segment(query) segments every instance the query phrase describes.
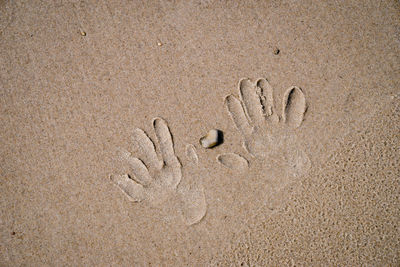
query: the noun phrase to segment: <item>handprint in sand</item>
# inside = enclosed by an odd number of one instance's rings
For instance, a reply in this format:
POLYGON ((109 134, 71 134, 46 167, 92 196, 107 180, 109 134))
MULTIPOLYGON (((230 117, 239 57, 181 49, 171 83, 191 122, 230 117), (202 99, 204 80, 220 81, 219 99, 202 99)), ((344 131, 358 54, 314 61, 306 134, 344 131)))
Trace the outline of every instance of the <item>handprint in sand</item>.
POLYGON ((275 180, 274 187, 274 191, 281 189, 295 179, 305 174, 310 169, 310 161, 306 153, 302 150, 296 137, 296 129, 302 124, 303 118, 307 108, 304 93, 300 88, 294 86, 287 89, 284 94, 280 109, 276 110, 274 99, 274 93, 272 88, 266 79, 259 79, 254 82, 249 79, 242 79, 239 83, 239 97, 232 95, 228 95, 225 99, 225 104, 234 124, 241 134, 243 139, 243 146, 249 156, 244 157, 234 153, 221 154, 217 158, 218 162, 231 169, 238 170, 244 170, 254 161, 261 161, 261 165, 265 167, 265 172, 268 179, 275 180), (272 171, 279 168, 279 171, 272 171))
POLYGON ((192 225, 200 221, 205 215, 207 207, 200 177, 194 177, 200 175, 200 171, 196 172, 198 164, 198 158, 194 145, 187 145, 186 150, 186 158, 183 165, 175 153, 173 139, 167 124, 162 118, 154 118, 152 124, 158 143, 159 156, 156 151, 156 147, 150 137, 143 130, 138 128, 134 130, 132 137, 133 145, 133 150, 140 154, 141 159, 134 157, 131 153, 126 150, 121 150, 121 157, 129 166, 130 172, 126 174, 109 176, 110 178, 117 187, 133 202, 147 202, 154 207, 160 208, 169 219, 175 219, 176 215, 181 215, 187 225, 192 225))

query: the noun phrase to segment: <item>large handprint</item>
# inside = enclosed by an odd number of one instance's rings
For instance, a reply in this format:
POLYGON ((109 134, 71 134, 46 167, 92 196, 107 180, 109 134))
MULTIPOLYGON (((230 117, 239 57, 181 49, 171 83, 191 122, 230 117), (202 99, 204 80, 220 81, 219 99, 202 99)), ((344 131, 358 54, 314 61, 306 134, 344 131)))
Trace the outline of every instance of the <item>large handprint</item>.
MULTIPOLYGON (((134 202, 148 201, 153 206, 168 209, 170 213, 178 213, 182 215, 186 224, 191 225, 198 222, 204 217, 207 208, 204 193, 199 178, 193 176, 200 173, 191 171, 197 167, 198 159, 196 151, 193 145, 187 145, 186 150, 187 160, 183 167, 175 153, 173 141, 170 131, 166 122, 160 118, 155 118, 153 121, 153 126, 158 142, 161 159, 157 154, 155 145, 147 134, 142 130, 138 128, 134 130, 132 138, 134 145, 134 150, 138 152, 143 160, 132 156, 129 152, 125 150, 121 151, 121 157, 128 163, 130 171, 128 174, 118 175, 111 175, 110 178, 118 188, 122 190, 129 199, 134 202), (186 181, 181 185, 181 181, 186 172, 191 174, 185 177, 186 181)), ((172 218, 175 215, 170 214, 172 218)))
POLYGON ((232 169, 243 169, 248 167, 248 163, 255 160, 260 161, 267 169, 280 168, 279 177, 267 177, 271 179, 280 180, 276 183, 277 187, 273 190, 278 190, 294 180, 293 178, 299 177, 307 172, 310 167, 310 161, 307 155, 299 146, 296 138, 295 129, 301 125, 307 108, 304 94, 300 88, 293 86, 286 91, 283 98, 281 112, 279 115, 275 107, 273 90, 266 79, 258 79, 255 83, 248 79, 242 79, 239 83, 239 99, 233 95, 228 95, 225 99, 225 104, 232 119, 236 127, 240 132, 243 138, 243 145, 245 149, 250 155, 249 160, 237 154, 231 153, 219 155, 217 159, 222 165, 232 169))

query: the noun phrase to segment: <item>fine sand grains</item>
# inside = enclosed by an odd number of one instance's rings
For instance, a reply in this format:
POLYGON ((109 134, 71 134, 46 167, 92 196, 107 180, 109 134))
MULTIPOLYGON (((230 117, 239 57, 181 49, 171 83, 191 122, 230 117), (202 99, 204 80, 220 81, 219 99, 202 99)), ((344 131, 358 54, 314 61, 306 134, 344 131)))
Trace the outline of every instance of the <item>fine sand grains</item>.
POLYGON ((312 171, 308 177, 312 178, 304 180, 298 187, 290 189, 289 197, 284 206, 266 218, 263 214, 270 214, 262 209, 259 210, 257 223, 248 226, 238 239, 232 240, 234 247, 230 250, 226 250, 212 263, 219 266, 233 265, 238 266, 275 266, 279 265, 304 266, 316 265, 349 266, 369 265, 374 266, 397 266, 400 261, 398 252, 400 248, 399 215, 399 205, 400 179, 398 166, 400 166, 399 149, 400 101, 398 99, 392 101, 385 111, 365 122, 366 126, 350 135, 342 142, 338 149, 331 154, 329 161, 319 168, 312 171))

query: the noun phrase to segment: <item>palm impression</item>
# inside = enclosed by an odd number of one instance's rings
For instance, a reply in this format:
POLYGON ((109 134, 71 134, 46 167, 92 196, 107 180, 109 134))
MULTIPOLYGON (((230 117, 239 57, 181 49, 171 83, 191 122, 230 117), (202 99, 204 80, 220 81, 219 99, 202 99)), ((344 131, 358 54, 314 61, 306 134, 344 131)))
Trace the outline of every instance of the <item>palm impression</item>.
POLYGON ((186 224, 191 225, 200 221, 205 215, 207 207, 202 186, 198 177, 193 177, 199 172, 188 171, 192 174, 184 179, 187 179, 181 183, 182 179, 185 174, 187 169, 191 170, 197 168, 198 162, 198 158, 194 145, 187 145, 186 150, 186 160, 183 167, 175 153, 173 139, 167 124, 162 118, 154 118, 152 124, 158 143, 158 147, 159 153, 156 152, 156 148, 153 142, 146 132, 139 128, 135 129, 132 136, 133 146, 133 150, 138 152, 141 156, 141 159, 135 157, 129 152, 125 150, 121 151, 121 158, 129 165, 129 173, 120 175, 111 175, 110 178, 113 182, 128 198, 131 202, 147 202, 154 206, 161 208, 171 214, 166 216, 175 217, 174 213, 182 215, 186 224))
POLYGON ((222 154, 217 157, 218 162, 231 169, 238 170, 242 170, 248 168, 248 163, 256 160, 261 161, 264 166, 271 169, 278 167, 280 168, 280 177, 271 177, 269 178, 279 180, 278 185, 280 189, 298 177, 305 174, 310 169, 310 160, 303 150, 299 146, 296 137, 295 130, 302 124, 303 118, 307 108, 304 93, 300 88, 294 86, 287 89, 284 94, 281 108, 279 111, 275 108, 274 97, 274 93, 272 88, 266 79, 258 79, 255 83, 248 79, 242 79, 239 83, 239 98, 233 95, 228 95, 225 99, 225 104, 234 124, 241 134, 243 139, 243 145, 249 156, 245 158, 237 154, 233 153, 222 154))

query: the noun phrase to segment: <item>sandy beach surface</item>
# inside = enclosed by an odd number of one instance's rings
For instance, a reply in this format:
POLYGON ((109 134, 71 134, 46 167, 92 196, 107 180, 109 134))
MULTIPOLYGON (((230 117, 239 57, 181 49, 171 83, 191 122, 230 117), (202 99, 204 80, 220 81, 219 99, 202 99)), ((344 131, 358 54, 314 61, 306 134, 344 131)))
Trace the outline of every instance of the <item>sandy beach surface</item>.
POLYGON ((0 266, 366 266, 398 266, 400 262, 400 33, 400 6, 398 1, 224 1, 202 0, 180 1, 0 1, 0 266), (223 132, 223 143, 211 149, 202 148, 198 140, 212 128, 223 132))

